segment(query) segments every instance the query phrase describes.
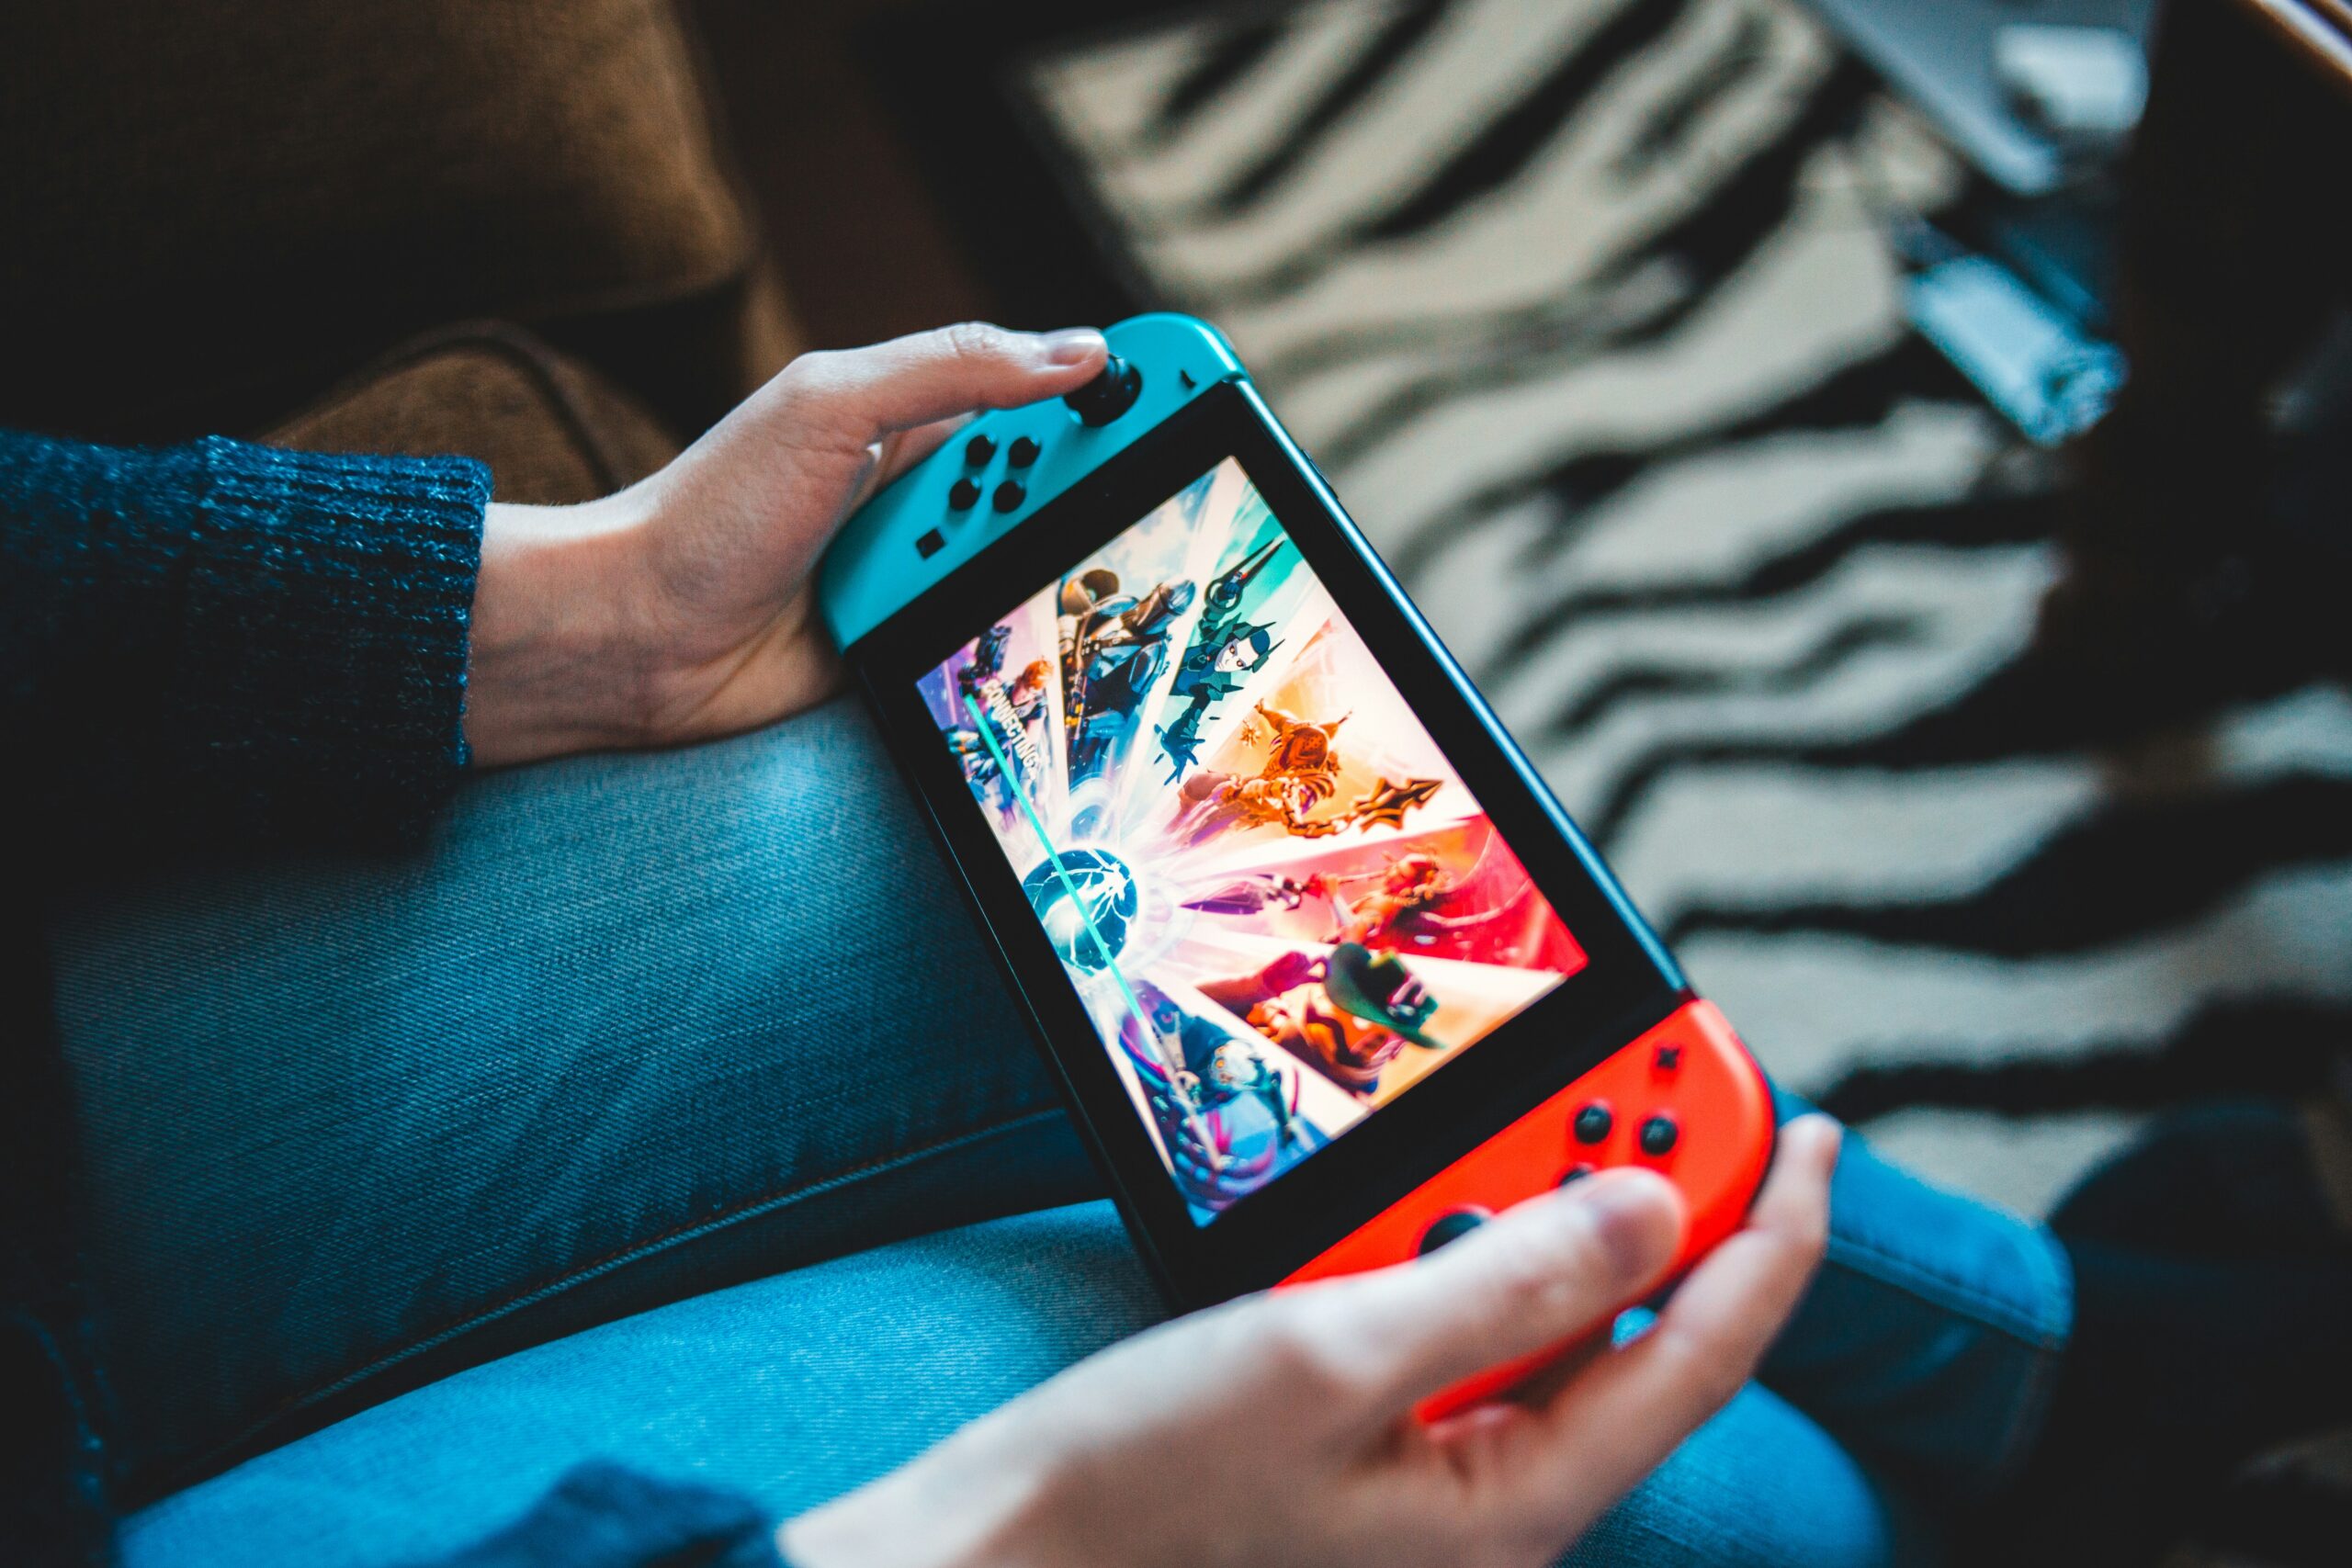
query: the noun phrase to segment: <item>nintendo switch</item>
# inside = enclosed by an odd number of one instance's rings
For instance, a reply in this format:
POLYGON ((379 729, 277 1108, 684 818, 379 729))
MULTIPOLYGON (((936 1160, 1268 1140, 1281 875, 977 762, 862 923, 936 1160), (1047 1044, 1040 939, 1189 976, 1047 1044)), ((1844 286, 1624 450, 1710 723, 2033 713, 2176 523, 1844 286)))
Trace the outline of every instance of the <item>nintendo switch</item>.
MULTIPOLYGON (((1160 313, 1114 325, 1103 375, 1066 400, 985 414, 854 516, 820 566, 820 605, 988 931, 1144 1256, 1179 1306, 1408 1259, 1464 1235, 1505 1206, 1610 1165, 1646 1164, 1679 1184, 1691 1207, 1684 1265, 1737 1227, 1770 1161, 1773 1120, 1763 1077, 1717 1010, 1692 994, 1672 961, 1272 413, 1221 334, 1193 318, 1160 313)), ((1489 1393, 1528 1370, 1512 1365, 1443 1395, 1430 1416, 1489 1393)))

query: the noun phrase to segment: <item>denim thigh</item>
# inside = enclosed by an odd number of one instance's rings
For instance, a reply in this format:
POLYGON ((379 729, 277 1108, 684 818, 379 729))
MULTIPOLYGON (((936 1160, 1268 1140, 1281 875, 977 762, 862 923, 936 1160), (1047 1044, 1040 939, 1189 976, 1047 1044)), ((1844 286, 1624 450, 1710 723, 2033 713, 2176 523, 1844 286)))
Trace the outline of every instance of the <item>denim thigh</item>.
POLYGON ((1090 1196, 1099 1189, 979 937, 861 710, 841 702, 763 733, 684 752, 583 760, 471 780, 428 847, 406 858, 244 865, 93 893, 53 927, 60 1026, 81 1119, 93 1276, 138 1495, 461 1366, 684 1295, 932 1228, 1090 1196))
MULTIPOLYGON (((1915 1483, 1921 1495, 1948 1509, 1967 1507, 2011 1481, 2039 1433, 2074 1318, 2073 1274, 2064 1249, 2046 1226, 1931 1185, 1879 1157, 1863 1137, 1849 1134, 1832 1179, 1829 1247, 1820 1272, 1760 1369, 1759 1378, 1875 1464, 1915 1483)), ((1812 1108, 1782 1090, 1775 1107, 1783 1120, 1812 1108)))
MULTIPOLYGON (((1159 1305, 1107 1203, 1023 1215, 921 1238, 692 1299, 473 1369, 271 1452, 146 1509, 123 1532, 127 1568, 370 1568, 447 1552, 513 1519, 569 1467, 594 1458, 739 1489, 783 1518, 876 1477, 1067 1364, 1157 1320, 1159 1305)), ((1782 1399, 1751 1386, 1601 1520, 1566 1561, 1623 1568, 1877 1568, 1925 1561, 1928 1547, 1897 1494, 1782 1399)))

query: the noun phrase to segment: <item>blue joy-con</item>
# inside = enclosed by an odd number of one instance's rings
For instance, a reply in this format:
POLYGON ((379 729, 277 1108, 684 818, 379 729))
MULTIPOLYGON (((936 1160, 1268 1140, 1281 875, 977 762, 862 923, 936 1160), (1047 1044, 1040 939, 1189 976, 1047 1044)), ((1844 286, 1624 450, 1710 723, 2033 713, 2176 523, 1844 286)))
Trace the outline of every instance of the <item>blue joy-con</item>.
POLYGON ((1141 378, 1132 406, 1100 425, 1089 425, 1061 399, 984 413, 953 436, 942 448, 885 489, 849 520, 820 562, 818 577, 819 609, 838 648, 849 647, 1213 386, 1247 376, 1227 341, 1210 324, 1183 314, 1153 312, 1106 328, 1110 352, 1141 378))

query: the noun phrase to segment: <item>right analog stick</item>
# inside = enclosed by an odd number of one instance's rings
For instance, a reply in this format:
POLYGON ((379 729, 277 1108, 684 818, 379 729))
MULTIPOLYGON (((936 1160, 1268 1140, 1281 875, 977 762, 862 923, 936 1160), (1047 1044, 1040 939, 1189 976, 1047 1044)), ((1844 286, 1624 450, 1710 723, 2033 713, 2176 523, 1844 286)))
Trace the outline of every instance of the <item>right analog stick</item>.
POLYGON ((1139 397, 1142 382, 1139 369, 1114 354, 1108 356, 1102 369, 1094 379, 1067 395, 1063 400, 1084 425, 1097 427, 1106 424, 1129 410, 1139 397))
POLYGON ((1426 1256, 1459 1239, 1483 1224, 1489 1216, 1486 1212, 1476 1208, 1457 1208, 1447 1212, 1433 1222, 1423 1234, 1418 1247, 1419 1256, 1426 1256))

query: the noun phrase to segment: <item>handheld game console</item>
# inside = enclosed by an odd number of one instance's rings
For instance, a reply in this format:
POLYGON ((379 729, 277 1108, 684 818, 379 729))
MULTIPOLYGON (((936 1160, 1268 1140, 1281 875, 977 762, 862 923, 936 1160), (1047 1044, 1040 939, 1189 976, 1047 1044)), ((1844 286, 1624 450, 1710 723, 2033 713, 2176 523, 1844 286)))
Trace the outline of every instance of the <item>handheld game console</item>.
MULTIPOLYGON (((1680 1187, 1691 1216, 1679 1271, 1737 1227, 1770 1161, 1774 1117, 1764 1078, 1719 1011, 1699 998, 1262 400, 1223 336, 1193 318, 1157 313, 1112 326, 1105 371, 1065 400, 984 414, 854 516, 820 567, 820 606, 988 931, 1144 1256, 1179 1306, 1401 1262, 1458 1239, 1502 1208, 1608 1166, 1646 1165, 1680 1187)), ((1565 1347, 1470 1381, 1422 1407, 1431 1419, 1505 1388, 1565 1347)))

